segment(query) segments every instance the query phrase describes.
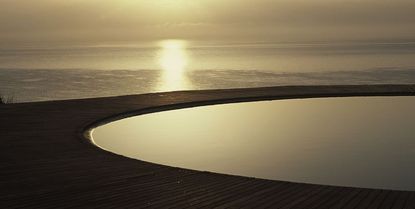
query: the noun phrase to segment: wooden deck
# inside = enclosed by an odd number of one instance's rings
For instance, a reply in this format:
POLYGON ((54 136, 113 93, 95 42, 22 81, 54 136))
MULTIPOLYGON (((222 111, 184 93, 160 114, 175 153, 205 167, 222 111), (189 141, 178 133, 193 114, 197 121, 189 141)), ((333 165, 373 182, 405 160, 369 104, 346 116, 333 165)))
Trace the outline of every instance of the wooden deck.
POLYGON ((415 95, 415 85, 379 85, 373 86, 301 86, 222 90, 190 91, 75 100, 5 105, 0 105, 0 208, 75 208, 79 207, 94 208, 279 208, 334 208, 368 208, 415 209, 415 192, 395 191, 328 186, 286 182, 234 176, 169 167, 126 158, 99 149, 91 144, 84 136, 85 131, 101 123, 131 115, 178 108, 221 103, 260 100, 333 96, 415 95))

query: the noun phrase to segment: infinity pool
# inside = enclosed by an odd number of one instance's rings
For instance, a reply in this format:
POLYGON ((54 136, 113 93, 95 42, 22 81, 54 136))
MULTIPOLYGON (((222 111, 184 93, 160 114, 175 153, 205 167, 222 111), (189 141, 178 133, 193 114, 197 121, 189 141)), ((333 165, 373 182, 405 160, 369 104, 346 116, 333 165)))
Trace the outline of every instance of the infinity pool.
POLYGON ((296 99, 208 106, 155 113, 133 117, 113 122, 93 130, 94 143, 104 149, 126 156, 156 163, 185 168, 270 179, 321 184, 404 190, 415 190, 415 97, 352 97, 344 98, 296 99))

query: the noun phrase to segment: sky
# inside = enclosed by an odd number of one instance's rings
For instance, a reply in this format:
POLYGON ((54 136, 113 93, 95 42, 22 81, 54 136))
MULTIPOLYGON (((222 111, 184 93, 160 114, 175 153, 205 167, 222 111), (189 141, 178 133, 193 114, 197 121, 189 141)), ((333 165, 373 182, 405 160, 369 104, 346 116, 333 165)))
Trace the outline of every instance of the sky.
POLYGON ((164 39, 184 39, 200 41, 280 42, 321 42, 354 41, 375 41, 390 42, 413 41, 415 36, 415 0, 409 0, 99 0, 0 0, 0 46, 6 45, 10 46, 26 44, 80 44, 131 43, 164 39))

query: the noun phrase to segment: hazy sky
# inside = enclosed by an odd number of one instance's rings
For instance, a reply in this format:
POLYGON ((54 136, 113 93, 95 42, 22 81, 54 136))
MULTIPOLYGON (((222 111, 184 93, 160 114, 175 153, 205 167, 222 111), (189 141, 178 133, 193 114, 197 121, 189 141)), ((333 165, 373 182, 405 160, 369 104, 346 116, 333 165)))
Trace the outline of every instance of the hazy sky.
POLYGON ((198 40, 221 41, 264 41, 287 42, 334 41, 372 40, 377 41, 391 41, 414 40, 415 34, 415 0, 410 0, 0 0, 0 45, 35 44, 83 43, 101 43, 136 42, 169 38, 198 40))

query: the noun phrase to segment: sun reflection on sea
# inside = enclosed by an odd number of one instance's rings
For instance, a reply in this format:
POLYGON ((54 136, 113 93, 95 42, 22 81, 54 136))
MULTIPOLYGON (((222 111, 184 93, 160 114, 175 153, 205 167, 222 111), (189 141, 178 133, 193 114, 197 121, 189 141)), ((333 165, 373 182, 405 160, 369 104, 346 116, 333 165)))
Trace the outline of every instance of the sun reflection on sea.
POLYGON ((160 50, 158 58, 159 63, 162 69, 161 79, 158 88, 159 91, 170 91, 188 89, 189 87, 189 82, 186 76, 186 67, 188 63, 189 57, 186 50, 187 45, 186 41, 180 40, 164 40, 159 43, 160 47, 160 50))

